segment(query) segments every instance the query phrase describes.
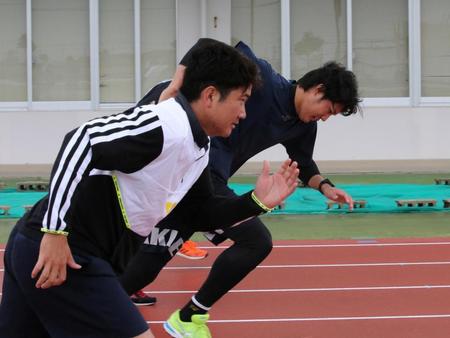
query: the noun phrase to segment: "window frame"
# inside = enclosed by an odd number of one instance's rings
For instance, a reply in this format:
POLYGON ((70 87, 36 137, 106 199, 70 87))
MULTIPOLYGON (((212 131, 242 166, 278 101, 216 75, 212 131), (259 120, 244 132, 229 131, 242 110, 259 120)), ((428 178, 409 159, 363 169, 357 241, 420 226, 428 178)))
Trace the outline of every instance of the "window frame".
MULTIPOLYGON (((99 0, 89 0, 89 52, 90 60, 89 64, 90 68, 90 100, 84 101, 33 101, 32 42, 32 0, 26 0, 26 57, 27 101, 10 102, 6 101, 0 102, 0 112, 19 111, 80 111, 98 110, 103 111, 127 109, 136 102, 140 100, 142 95, 141 54, 140 39, 141 41, 141 25, 140 18, 141 0, 133 0, 134 16, 134 62, 135 60, 134 72, 135 94, 134 96, 135 102, 117 103, 100 103, 100 76, 99 53, 99 0)), ((175 0, 175 14, 177 16, 178 0, 175 0)))

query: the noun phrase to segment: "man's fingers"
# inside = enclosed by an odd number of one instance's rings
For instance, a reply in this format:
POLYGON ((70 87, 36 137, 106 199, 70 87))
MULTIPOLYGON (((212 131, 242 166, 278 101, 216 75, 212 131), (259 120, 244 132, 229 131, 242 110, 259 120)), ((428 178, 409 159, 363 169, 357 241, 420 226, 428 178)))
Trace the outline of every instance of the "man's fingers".
POLYGON ((83 267, 77 263, 76 262, 73 258, 73 257, 72 255, 67 263, 68 266, 73 269, 79 269, 83 267))
POLYGON ((263 162, 263 166, 262 173, 260 173, 264 176, 269 176, 270 172, 270 166, 268 161, 264 160, 263 162))
POLYGON ((36 288, 42 288, 42 286, 48 279, 50 275, 51 269, 50 267, 46 266, 44 266, 43 270, 42 270, 36 283, 36 288))
POLYGON ((34 267, 31 274, 32 279, 36 278, 39 273, 42 269, 43 268, 43 264, 40 259, 39 261, 38 259, 38 261, 34 267))
POLYGON ((299 172, 299 169, 296 167, 298 166, 297 162, 293 161, 291 164, 286 170, 284 174, 285 179, 289 179, 290 180, 294 179, 296 180, 298 176, 299 172))
POLYGON ((289 166, 291 162, 291 161, 292 160, 288 159, 284 161, 279 168, 277 172, 278 174, 283 175, 284 175, 289 166))
POLYGON ((54 268, 48 277, 41 286, 42 290, 43 289, 49 288, 53 286, 59 285, 63 282, 61 281, 60 280, 60 276, 59 272, 57 268, 54 268))

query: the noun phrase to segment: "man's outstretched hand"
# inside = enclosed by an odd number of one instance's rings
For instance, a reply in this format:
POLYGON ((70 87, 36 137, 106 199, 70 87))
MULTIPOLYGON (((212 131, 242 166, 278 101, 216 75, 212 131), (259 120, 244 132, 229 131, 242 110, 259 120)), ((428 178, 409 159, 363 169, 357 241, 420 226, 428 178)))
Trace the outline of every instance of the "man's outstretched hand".
POLYGON ((262 172, 257 180, 254 192, 256 196, 263 204, 269 208, 273 208, 282 203, 287 197, 293 193, 297 186, 297 182, 299 171, 297 162, 293 162, 289 159, 284 161, 276 173, 270 175, 270 167, 268 161, 264 161, 262 172))

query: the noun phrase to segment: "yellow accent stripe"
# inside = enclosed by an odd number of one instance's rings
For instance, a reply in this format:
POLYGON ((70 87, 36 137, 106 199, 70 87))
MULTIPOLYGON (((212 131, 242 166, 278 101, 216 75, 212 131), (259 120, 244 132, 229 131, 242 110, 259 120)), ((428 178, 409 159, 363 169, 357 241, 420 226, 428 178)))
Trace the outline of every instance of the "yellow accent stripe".
POLYGON ((131 229, 131 225, 128 219, 128 217, 124 206, 122 197, 118 181, 117 177, 113 175, 112 177, 114 184, 118 200, 119 204, 125 224, 128 229, 131 229))
POLYGON ((58 230, 52 230, 45 228, 41 228, 40 231, 46 233, 58 235, 62 235, 67 236, 70 234, 66 231, 58 230))
POLYGON ((270 212, 275 208, 270 208, 268 207, 258 199, 254 192, 254 190, 251 195, 251 197, 256 204, 262 209, 266 212, 270 212))
POLYGON ((166 202, 165 207, 166 215, 168 215, 176 205, 176 203, 168 202, 166 202))

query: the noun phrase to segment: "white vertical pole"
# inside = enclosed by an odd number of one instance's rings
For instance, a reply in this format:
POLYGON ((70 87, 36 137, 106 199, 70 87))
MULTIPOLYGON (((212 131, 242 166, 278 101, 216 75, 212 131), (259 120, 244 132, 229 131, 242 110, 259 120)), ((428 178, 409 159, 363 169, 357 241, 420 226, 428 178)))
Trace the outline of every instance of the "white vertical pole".
POLYGON ((410 98, 412 106, 417 106, 420 104, 421 94, 421 43, 420 27, 421 23, 420 18, 420 10, 421 5, 420 0, 408 0, 409 11, 409 75, 410 79, 409 80, 410 98))
POLYGON ((140 0, 134 0, 134 46, 135 58, 134 56, 135 62, 135 102, 139 101, 141 97, 141 83, 142 85, 141 76, 141 30, 140 28, 141 24, 140 15, 141 11, 140 7, 140 0))
POLYGON ((290 0, 281 0, 281 61, 281 73, 285 78, 290 79, 291 77, 291 62, 290 39, 290 0))
POLYGON ((207 5, 206 0, 201 0, 200 6, 201 14, 201 37, 207 37, 207 5))
POLYGON ((90 0, 89 18, 90 26, 90 79, 91 103, 92 109, 96 110, 99 106, 100 77, 99 64, 99 0, 90 0))
POLYGON ((347 0, 346 6, 347 18, 347 26, 346 24, 347 30, 347 69, 352 70, 353 68, 353 55, 352 26, 353 28, 352 21, 352 0, 347 0))
POLYGON ((27 106, 28 110, 32 110, 33 92, 33 87, 32 83, 33 79, 33 69, 32 38, 32 9, 31 0, 27 0, 26 3, 26 58, 27 80, 27 106))

